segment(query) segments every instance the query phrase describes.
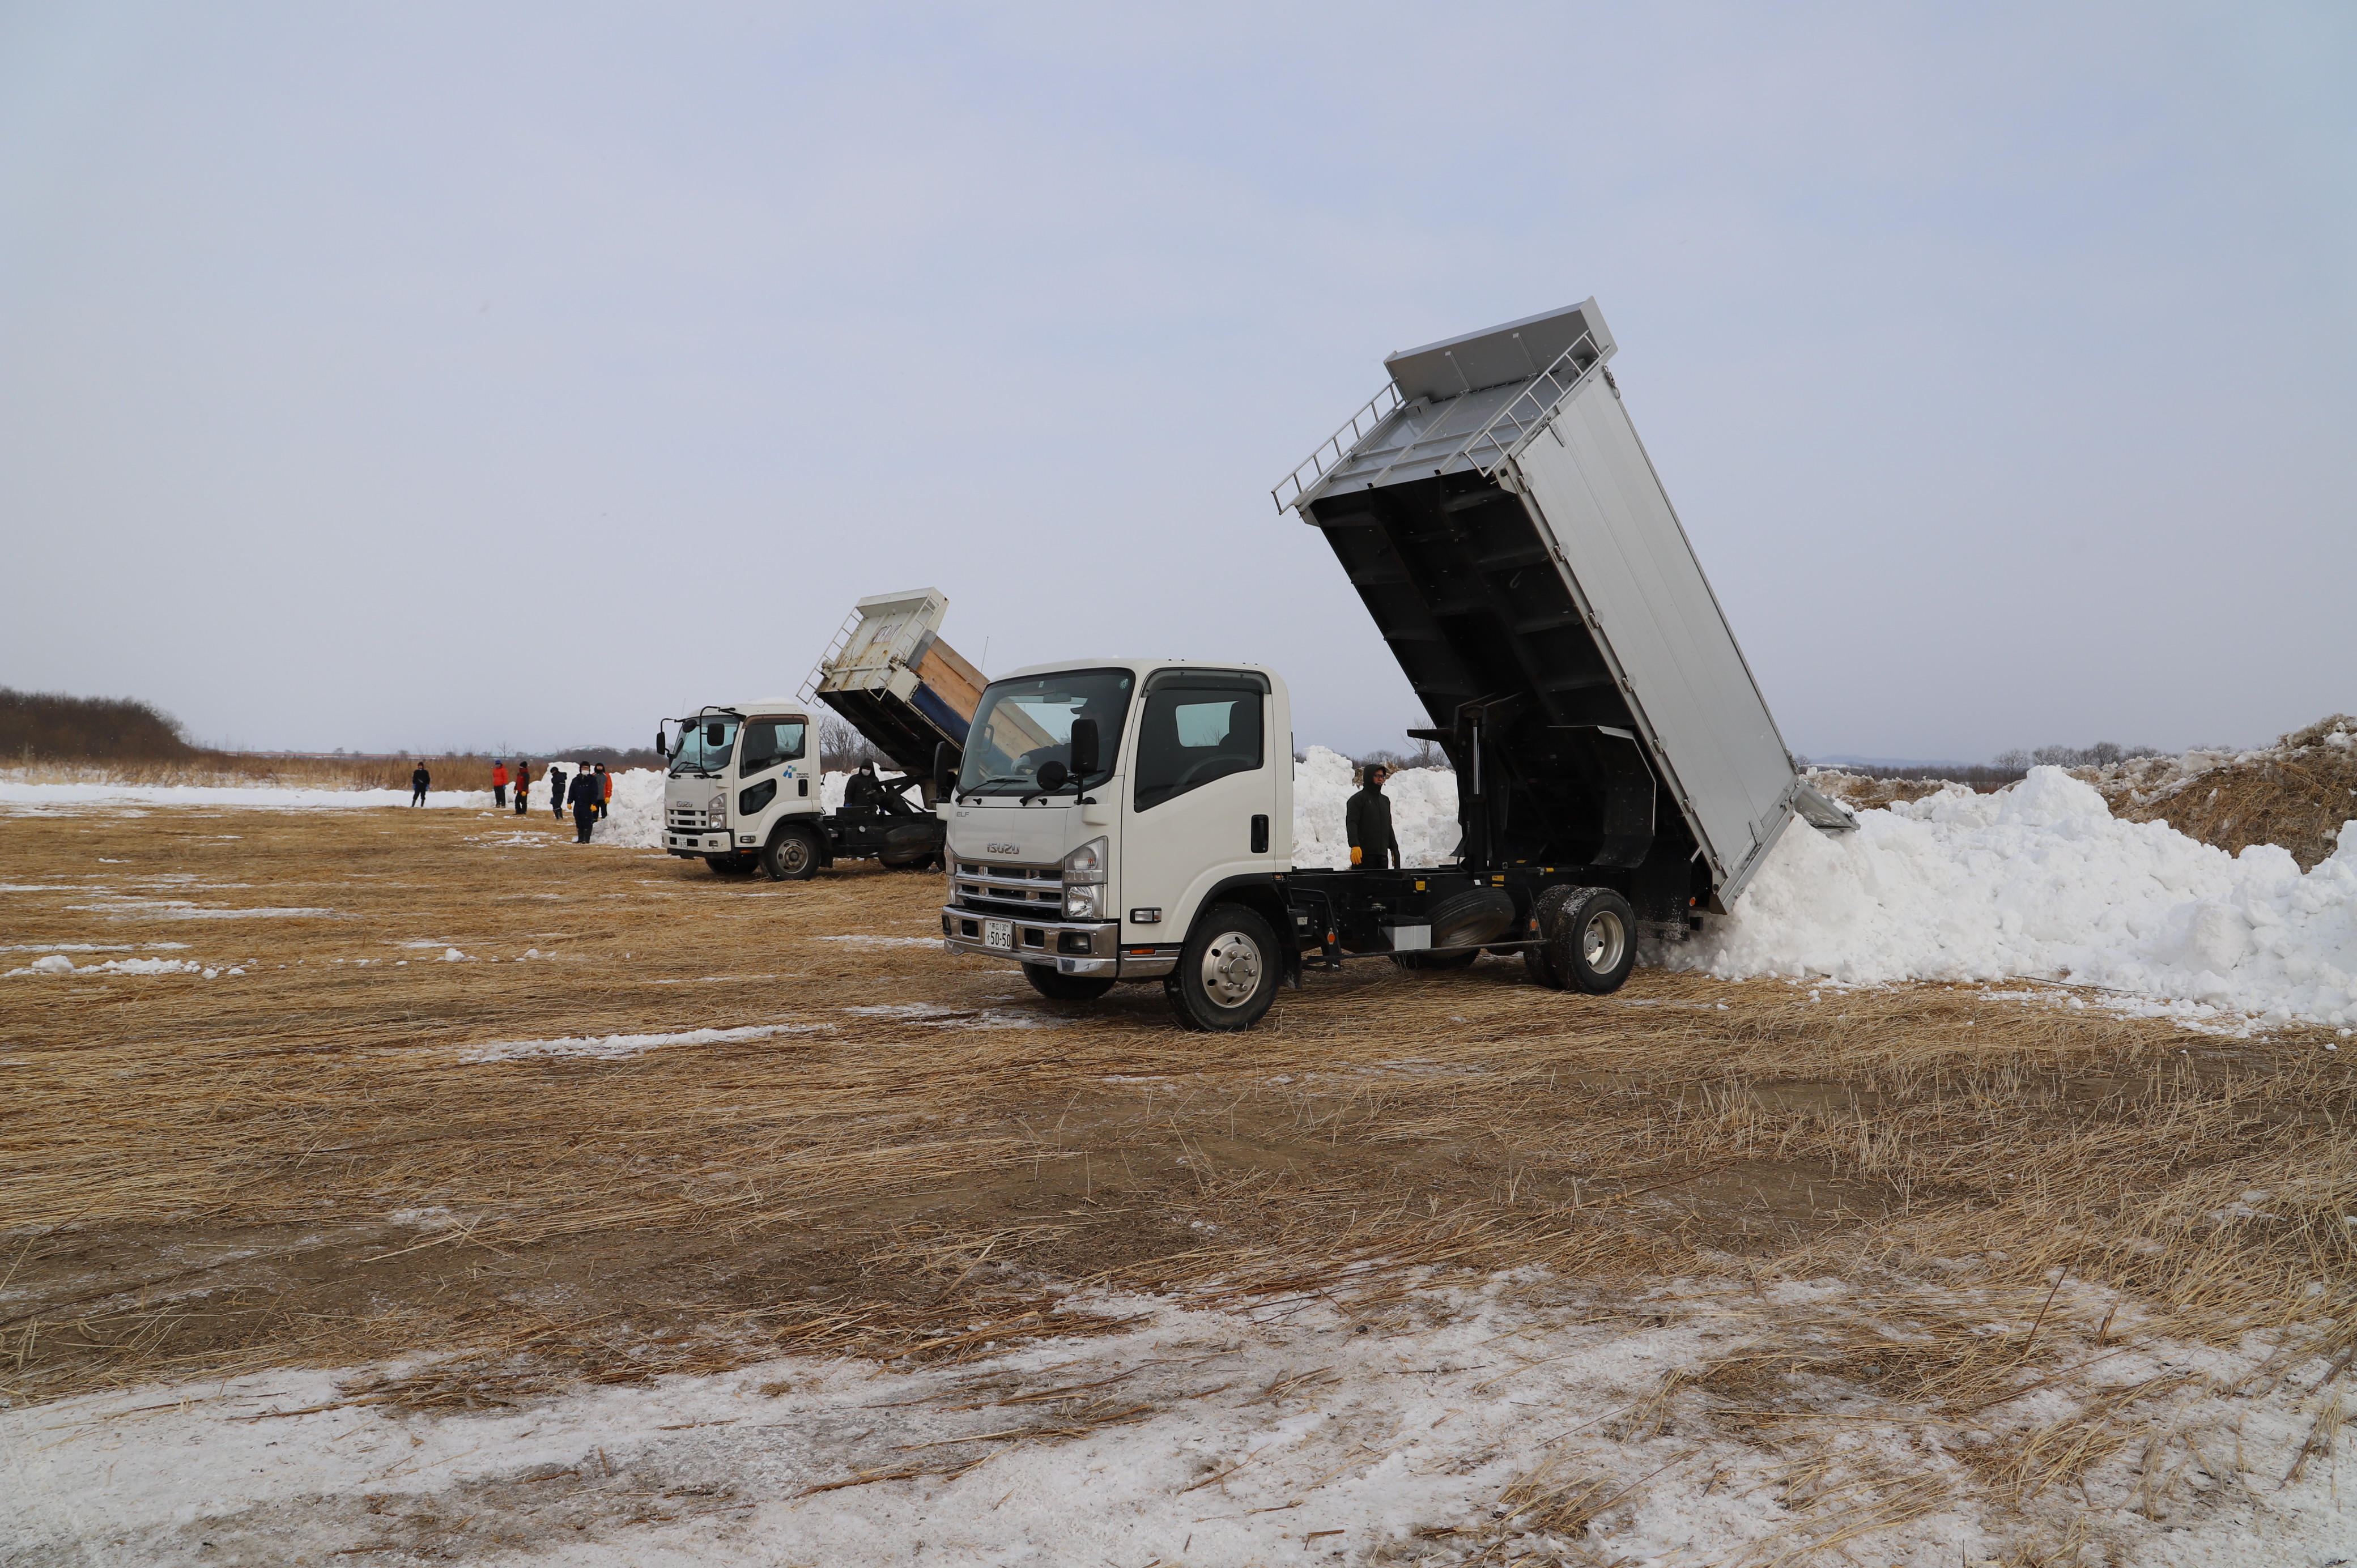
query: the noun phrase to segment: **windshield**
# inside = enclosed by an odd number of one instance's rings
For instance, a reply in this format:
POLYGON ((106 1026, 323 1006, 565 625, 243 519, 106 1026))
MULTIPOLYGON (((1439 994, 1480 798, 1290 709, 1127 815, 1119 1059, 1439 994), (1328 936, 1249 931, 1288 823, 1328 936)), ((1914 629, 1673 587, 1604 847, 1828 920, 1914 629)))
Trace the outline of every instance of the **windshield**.
POLYGON ((958 785, 960 794, 1020 794, 1039 792, 1039 770, 1050 760, 1071 766, 1070 738, 1073 719, 1085 716, 1096 721, 1099 736, 1099 768, 1082 783, 1090 787, 1103 780, 1116 767, 1118 747, 1133 683, 1131 672, 1119 670, 1076 671, 995 683, 982 696, 965 748, 958 785))
POLYGON ((734 717, 714 717, 685 724, 679 749, 671 761, 670 777, 716 773, 726 766, 731 755, 738 731, 738 720, 734 717))

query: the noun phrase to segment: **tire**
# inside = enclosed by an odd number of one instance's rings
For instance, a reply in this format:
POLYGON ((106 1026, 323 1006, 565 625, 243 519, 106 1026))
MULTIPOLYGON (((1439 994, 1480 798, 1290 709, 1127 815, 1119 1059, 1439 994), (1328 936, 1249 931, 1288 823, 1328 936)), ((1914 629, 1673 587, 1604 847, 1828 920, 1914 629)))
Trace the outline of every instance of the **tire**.
POLYGON ((773 881, 806 880, 814 874, 820 861, 820 848, 813 830, 800 824, 788 824, 773 837, 761 856, 762 868, 773 881))
POLYGON ((1549 965, 1564 983, 1564 988, 1597 994, 1609 993, 1621 986, 1635 961, 1636 927, 1632 908, 1620 894, 1608 888, 1582 888, 1564 903, 1546 936, 1545 950, 1549 965))
POLYGON ((1566 982, 1555 972, 1550 955, 1552 935, 1564 908, 1587 890, 1559 884, 1542 890, 1532 907, 1539 944, 1521 950, 1527 974, 1534 983, 1550 989, 1565 990, 1566 982))
POLYGON ((743 875, 754 869, 755 864, 754 857, 737 854, 704 857, 707 865, 715 874, 726 875, 743 875))
POLYGON ((1479 948, 1511 932, 1516 922, 1516 909, 1512 897, 1498 887, 1479 887, 1444 898, 1429 910, 1434 950, 1479 948))
POLYGON ((1114 979, 1064 974, 1047 965, 1025 963, 1020 966, 1026 979, 1036 992, 1045 998, 1057 1001, 1084 1002, 1097 1000, 1110 991, 1115 983, 1114 979))
POLYGON ((1251 1028, 1270 1008, 1282 977, 1280 952, 1275 933, 1263 917, 1243 905, 1220 904, 1200 916, 1183 946, 1166 989, 1178 1024, 1188 1029, 1207 1032, 1238 1032, 1251 1028))

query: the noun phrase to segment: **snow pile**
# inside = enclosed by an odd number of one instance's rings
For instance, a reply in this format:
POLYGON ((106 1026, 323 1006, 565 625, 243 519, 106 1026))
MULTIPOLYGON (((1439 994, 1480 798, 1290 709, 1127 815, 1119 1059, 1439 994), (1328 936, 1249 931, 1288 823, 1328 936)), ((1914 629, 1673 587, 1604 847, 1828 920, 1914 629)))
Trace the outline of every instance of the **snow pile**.
POLYGON ((2115 821, 2097 789, 2056 768, 2040 767, 2023 783, 1992 796, 1957 790, 1859 814, 1857 831, 1838 836, 1790 828, 1727 918, 1683 946, 1659 949, 1662 961, 1728 978, 1813 974, 1861 984, 1906 980, 2065 979, 2152 997, 2289 1020, 2343 1025, 2357 1019, 2357 833, 2345 834, 2339 851, 2305 875, 2283 848, 2257 844, 2233 857, 2158 823, 2115 821))
MULTIPOLYGON (((1354 791, 1352 761, 1328 748, 1313 746, 1295 767, 1293 863, 1303 867, 1345 868, 1350 865, 1345 819, 1346 800, 1354 791)), ((1456 777, 1451 769, 1408 768, 1391 775, 1384 787, 1404 865, 1432 866, 1454 855, 1459 836, 1456 777)))

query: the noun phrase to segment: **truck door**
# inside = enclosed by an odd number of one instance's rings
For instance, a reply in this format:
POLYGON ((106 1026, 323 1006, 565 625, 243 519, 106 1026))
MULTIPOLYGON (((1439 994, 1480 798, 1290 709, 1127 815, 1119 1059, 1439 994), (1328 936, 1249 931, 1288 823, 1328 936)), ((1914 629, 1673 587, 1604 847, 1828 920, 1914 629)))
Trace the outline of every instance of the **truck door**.
POLYGON ((767 843, 770 830, 777 816, 802 811, 816 811, 821 808, 820 790, 806 754, 809 725, 802 715, 770 715, 747 719, 739 744, 738 780, 731 810, 740 850, 767 843))
POLYGON ((1140 709, 1127 779, 1127 820, 1122 835, 1119 893, 1125 942, 1178 942, 1202 896, 1219 881, 1238 874, 1276 870, 1289 846, 1290 824, 1274 823, 1276 746, 1268 731, 1274 713, 1266 677, 1249 671, 1166 670, 1148 678, 1140 709), (1134 917, 1149 910, 1160 912, 1158 923, 1139 923, 1134 917))

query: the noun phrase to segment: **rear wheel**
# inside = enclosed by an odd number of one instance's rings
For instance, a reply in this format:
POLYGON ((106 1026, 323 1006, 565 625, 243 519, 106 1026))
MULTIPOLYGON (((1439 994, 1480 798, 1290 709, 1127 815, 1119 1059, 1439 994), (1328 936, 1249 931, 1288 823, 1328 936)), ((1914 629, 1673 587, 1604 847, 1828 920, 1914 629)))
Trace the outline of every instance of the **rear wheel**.
POLYGON ((1550 957, 1550 938, 1563 908, 1587 890, 1561 884, 1544 889, 1533 903, 1533 918, 1537 944, 1521 950, 1528 977, 1534 983, 1552 989, 1565 989, 1566 983, 1555 971, 1550 957))
POLYGON ((1177 964, 1166 985, 1177 1021, 1185 1028, 1211 1032, 1235 1032, 1250 1028, 1269 1010, 1280 979, 1279 952, 1275 938, 1265 918, 1244 906, 1223 903, 1202 914, 1181 949, 1177 964))
POLYGON ((1545 940, 1546 959, 1564 988, 1598 994, 1613 992, 1622 984, 1634 963, 1636 926, 1632 908, 1623 896, 1609 888, 1581 888, 1564 903, 1545 940))
POLYGON ((1096 1000, 1111 990, 1116 982, 1109 978, 1064 974, 1048 965, 1026 963, 1021 966, 1025 978, 1040 995, 1050 1000, 1084 1002, 1096 1000))
POLYGON ((808 827, 796 823, 783 827, 771 841, 762 854, 762 866, 770 878, 777 881, 803 880, 813 875, 819 864, 819 848, 814 833, 808 827))

